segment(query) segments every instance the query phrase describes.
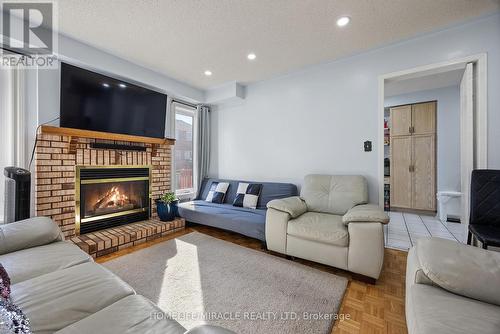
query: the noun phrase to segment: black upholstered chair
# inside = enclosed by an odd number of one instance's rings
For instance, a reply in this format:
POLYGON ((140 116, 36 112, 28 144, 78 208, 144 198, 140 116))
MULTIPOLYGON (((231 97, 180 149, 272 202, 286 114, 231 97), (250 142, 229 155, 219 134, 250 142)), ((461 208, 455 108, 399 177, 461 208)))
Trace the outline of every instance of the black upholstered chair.
POLYGON ((471 200, 469 228, 467 243, 471 244, 473 235, 481 243, 484 249, 490 246, 500 247, 500 170, 473 170, 471 180, 471 200))

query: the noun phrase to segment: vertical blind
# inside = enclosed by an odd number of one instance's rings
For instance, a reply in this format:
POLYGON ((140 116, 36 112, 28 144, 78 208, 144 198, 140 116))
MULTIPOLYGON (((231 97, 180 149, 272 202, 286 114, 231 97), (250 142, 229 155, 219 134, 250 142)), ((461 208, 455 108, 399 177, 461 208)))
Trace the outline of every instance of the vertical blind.
POLYGON ((26 134, 24 112, 23 97, 20 92, 24 92, 24 70, 4 67, 0 69, 0 176, 0 222, 3 222, 5 194, 5 184, 3 171, 6 166, 13 166, 26 167, 26 160, 25 149, 26 141, 25 132, 26 134))
POLYGON ((14 71, 10 69, 0 69, 0 141, 1 145, 0 150, 0 172, 2 176, 0 179, 0 221, 3 221, 5 193, 3 171, 5 167, 14 164, 14 152, 15 148, 13 143, 14 137, 14 129, 15 123, 14 118, 14 102, 15 98, 14 93, 14 71))

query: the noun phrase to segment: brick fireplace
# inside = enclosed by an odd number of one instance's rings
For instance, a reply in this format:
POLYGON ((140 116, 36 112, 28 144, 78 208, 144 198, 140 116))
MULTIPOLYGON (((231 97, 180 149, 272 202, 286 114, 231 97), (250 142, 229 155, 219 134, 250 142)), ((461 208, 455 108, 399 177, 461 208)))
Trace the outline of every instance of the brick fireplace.
MULTIPOLYGON (((113 218, 110 226, 115 226, 127 223, 126 219, 116 223, 116 217, 126 217, 121 213, 138 214, 145 219, 150 215, 153 220, 157 219, 156 208, 153 200, 145 202, 144 196, 154 199, 159 197, 161 193, 171 190, 171 174, 172 142, 167 142, 160 144, 152 144, 94 138, 76 138, 72 136, 50 134, 42 132, 37 135, 35 163, 35 188, 36 198, 35 202, 36 214, 51 217, 61 228, 65 236, 70 238, 79 235, 82 224, 82 219, 87 223, 91 223, 98 216, 103 216, 104 220, 113 218), (90 210, 85 217, 82 216, 80 201, 77 197, 77 190, 88 189, 87 185, 106 184, 95 181, 85 181, 82 189, 81 180, 77 180, 77 173, 81 175, 82 171, 91 171, 95 173, 100 169, 106 171, 123 171, 135 169, 135 173, 141 173, 141 167, 143 173, 146 168, 148 175, 131 175, 128 183, 120 185, 116 183, 115 187, 122 187, 113 189, 113 177, 105 177, 100 179, 108 179, 106 185, 94 187, 94 194, 89 196, 89 201, 108 201, 99 205, 95 203, 89 206, 90 210), (141 146, 143 151, 122 149, 128 145, 141 146), (119 149, 93 148, 96 147, 107 147, 110 145, 123 145, 119 149), (135 179, 147 180, 147 186, 135 179), (140 194, 142 198, 136 196, 142 191, 147 193, 140 194), (120 193, 128 191, 129 195, 120 193), (119 191, 114 194, 108 192, 119 191)), ((113 175, 118 179, 124 179, 120 176, 113 175)))

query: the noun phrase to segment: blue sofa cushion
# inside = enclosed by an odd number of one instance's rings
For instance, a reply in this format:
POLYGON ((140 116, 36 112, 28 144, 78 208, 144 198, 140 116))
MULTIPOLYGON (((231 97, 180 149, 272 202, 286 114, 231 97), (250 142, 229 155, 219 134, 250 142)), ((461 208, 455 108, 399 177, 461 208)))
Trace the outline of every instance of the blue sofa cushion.
POLYGON ((186 221, 215 227, 236 232, 250 237, 265 241, 265 222, 267 209, 266 206, 268 202, 274 199, 290 197, 298 195, 297 187, 293 184, 285 183, 258 182, 205 178, 202 183, 201 189, 196 200, 189 202, 178 204, 178 212, 180 216, 186 219, 186 221), (236 200, 238 185, 240 182, 261 184, 262 186, 256 209, 233 206, 232 203, 236 200), (229 187, 223 204, 210 203, 205 201, 213 183, 219 183, 221 182, 229 182, 229 187))
POLYGON ((266 210, 235 207, 231 204, 219 204, 207 202, 203 200, 195 200, 193 201, 179 204, 178 209, 179 215, 187 221, 219 228, 232 231, 254 238, 261 240, 265 240, 265 222, 266 210))

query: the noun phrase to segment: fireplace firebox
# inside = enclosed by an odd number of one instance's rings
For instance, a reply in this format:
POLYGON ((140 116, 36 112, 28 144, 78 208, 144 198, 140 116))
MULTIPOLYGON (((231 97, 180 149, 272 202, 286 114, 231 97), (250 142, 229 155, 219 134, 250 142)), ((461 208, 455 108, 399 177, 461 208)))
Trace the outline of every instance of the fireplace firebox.
POLYGON ((107 228, 148 219, 151 213, 151 166, 77 166, 75 187, 76 199, 75 204, 76 234, 82 234, 107 228))

